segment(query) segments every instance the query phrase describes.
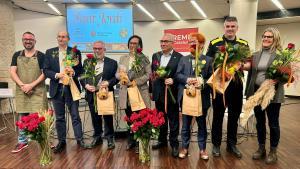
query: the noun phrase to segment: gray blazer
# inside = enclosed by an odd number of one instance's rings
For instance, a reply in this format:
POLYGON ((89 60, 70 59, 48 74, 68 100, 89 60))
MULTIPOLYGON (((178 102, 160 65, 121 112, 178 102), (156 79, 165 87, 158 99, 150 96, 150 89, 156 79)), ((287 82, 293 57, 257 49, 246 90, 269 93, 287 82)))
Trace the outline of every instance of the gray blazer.
MULTIPOLYGON (((187 78, 195 76, 193 74, 192 61, 192 57, 193 56, 190 55, 182 57, 178 65, 176 73, 175 78, 178 82, 178 101, 181 105, 181 101, 183 96, 183 92, 186 84, 187 78)), ((210 95, 211 91, 210 87, 206 84, 206 82, 212 74, 212 63, 213 59, 204 55, 200 55, 200 60, 206 59, 206 64, 202 69, 201 74, 204 80, 205 84, 203 90, 201 90, 202 103, 202 107, 203 109, 207 109, 211 106, 210 99, 210 95)))
MULTIPOLYGON (((147 83, 149 79, 151 72, 151 67, 150 62, 146 56, 141 56, 141 64, 142 68, 139 72, 135 72, 132 70, 128 70, 129 68, 129 55, 125 55, 120 57, 119 66, 121 66, 121 65, 125 67, 127 71, 129 79, 131 80, 135 80, 138 88, 145 104, 147 108, 151 108, 150 105, 151 104, 149 92, 149 87, 147 83)), ((127 107, 127 86, 123 85, 120 85, 120 90, 119 97, 120 101, 119 105, 120 109, 126 109, 127 107)))
MULTIPOLYGON (((259 52, 255 52, 252 57, 252 63, 251 68, 248 72, 248 76, 246 86, 245 94, 247 98, 248 98, 254 94, 255 92, 255 83, 257 76, 257 66, 260 60, 262 53, 262 51, 257 51, 259 52)), ((284 101, 284 84, 282 83, 277 83, 275 86, 276 93, 272 101, 270 102, 275 103, 283 103, 284 101)), ((271 58, 269 59, 268 66, 270 66, 275 59, 276 53, 274 52, 269 54, 271 58)), ((268 79, 268 78, 266 74, 266 79, 268 79)))

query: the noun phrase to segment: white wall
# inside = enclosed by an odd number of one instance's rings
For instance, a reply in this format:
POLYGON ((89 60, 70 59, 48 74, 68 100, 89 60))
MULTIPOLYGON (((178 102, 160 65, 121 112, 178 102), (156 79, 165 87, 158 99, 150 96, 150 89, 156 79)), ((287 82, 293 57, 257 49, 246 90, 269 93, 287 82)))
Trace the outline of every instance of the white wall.
POLYGON ((21 42, 22 35, 24 32, 29 31, 35 34, 37 41, 36 45, 36 49, 41 50, 39 51, 45 52, 46 49, 51 48, 55 46, 57 46, 56 36, 58 31, 65 30, 66 26, 65 17, 48 15, 39 13, 16 9, 14 10, 15 28, 15 34, 16 50, 18 50, 23 49, 22 40, 21 42))
POLYGON ((144 53, 149 56, 151 57, 153 53, 159 51, 160 49, 160 45, 159 41, 163 34, 164 29, 169 29, 190 28, 194 28, 198 27, 199 31, 203 33, 206 37, 207 41, 206 45, 207 47, 210 40, 219 36, 223 34, 223 21, 221 20, 191 20, 189 21, 166 21, 144 22, 135 22, 134 25, 134 30, 135 34, 139 35, 142 37, 144 45, 144 53))

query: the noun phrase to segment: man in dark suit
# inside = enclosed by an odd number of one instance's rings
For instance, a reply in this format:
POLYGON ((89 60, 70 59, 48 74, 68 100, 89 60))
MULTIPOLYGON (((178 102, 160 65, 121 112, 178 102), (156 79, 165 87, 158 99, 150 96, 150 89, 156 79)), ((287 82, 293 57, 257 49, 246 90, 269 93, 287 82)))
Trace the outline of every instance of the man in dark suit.
POLYGON ((56 118, 56 127, 58 138, 58 143, 54 149, 54 153, 60 153, 65 149, 66 145, 66 132, 65 109, 66 104, 71 116, 74 133, 78 145, 84 148, 86 147, 83 140, 82 124, 80 118, 78 109, 79 105, 79 101, 73 101, 71 91, 69 85, 63 85, 62 83, 64 79, 67 75, 63 72, 66 70, 75 72, 72 77, 78 89, 80 90, 80 85, 78 80, 78 76, 82 75, 83 70, 81 62, 81 54, 79 50, 74 51, 74 56, 78 59, 78 64, 72 67, 63 65, 66 58, 66 54, 71 54, 72 47, 68 47, 69 35, 66 31, 62 31, 57 34, 58 47, 51 48, 46 51, 46 57, 44 63, 44 73, 47 78, 50 78, 50 89, 49 93, 54 107, 56 118))
POLYGON ((164 113, 166 123, 160 127, 160 132, 158 140, 158 143, 152 146, 153 149, 157 149, 163 147, 167 147, 168 123, 169 120, 170 132, 169 139, 172 150, 172 156, 177 157, 179 153, 178 149, 179 145, 178 139, 179 131, 179 105, 176 100, 177 94, 177 83, 174 79, 178 64, 182 56, 181 54, 173 50, 174 35, 170 34, 164 34, 160 41, 162 51, 153 54, 152 58, 152 62, 151 69, 152 67, 152 72, 156 71, 160 67, 165 67, 170 71, 169 75, 165 78, 157 78, 152 81, 152 93, 153 101, 155 101, 155 105, 157 110, 164 113), (167 85, 171 88, 172 93, 175 98, 175 102, 172 101, 171 96, 169 92, 167 92, 167 103, 165 103, 165 89, 167 85))
MULTIPOLYGON (((100 88, 104 87, 109 89, 109 91, 114 91, 113 87, 117 82, 115 75, 117 70, 118 65, 116 61, 105 56, 105 46, 104 42, 100 41, 96 41, 93 45, 94 54, 97 59, 97 63, 94 67, 96 72, 95 83, 93 84, 92 78, 84 79, 80 81, 82 85, 86 91, 86 99, 88 103, 91 114, 92 122, 94 129, 94 139, 91 145, 96 146, 102 143, 102 131, 103 133, 102 126, 102 117, 95 112, 94 97, 93 98, 94 93, 98 91, 100 85, 100 88)), ((113 117, 114 116, 110 115, 103 116, 105 123, 105 136, 108 142, 108 149, 112 149, 115 148, 114 139, 113 117)), ((84 69, 89 63, 89 57, 84 62, 84 69)))

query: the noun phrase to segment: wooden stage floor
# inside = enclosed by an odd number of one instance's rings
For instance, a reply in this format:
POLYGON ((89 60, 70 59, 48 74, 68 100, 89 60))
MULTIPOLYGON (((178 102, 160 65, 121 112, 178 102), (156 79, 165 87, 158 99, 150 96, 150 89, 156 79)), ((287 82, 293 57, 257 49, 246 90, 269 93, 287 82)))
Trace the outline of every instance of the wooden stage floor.
MULTIPOLYGON (((243 155, 242 159, 238 159, 234 157, 226 152, 226 145, 223 141, 221 148, 221 157, 213 157, 211 154, 212 145, 210 142, 210 134, 208 140, 207 147, 210 157, 209 161, 204 161, 199 158, 199 150, 196 141, 196 136, 193 132, 192 141, 189 150, 190 157, 183 159, 173 158, 171 155, 170 147, 159 150, 151 150, 152 158, 150 164, 141 164, 138 160, 138 155, 133 151, 126 151, 126 139, 122 138, 116 139, 116 148, 111 151, 107 150, 107 141, 93 149, 84 150, 77 146, 76 141, 71 139, 67 139, 67 149, 62 154, 53 154, 53 163, 47 168, 64 169, 93 169, 97 168, 106 169, 147 169, 145 168, 157 169, 218 169, 300 169, 300 98, 288 98, 282 108, 280 116, 281 137, 278 149, 278 160, 277 164, 271 165, 267 165, 262 161, 256 161, 252 160, 252 154, 257 148, 257 139, 254 133, 255 129, 249 133, 245 133, 239 137, 238 142, 240 143, 238 146, 243 155)), ((16 133, 12 131, 1 131, 0 136, 0 169, 7 168, 17 169, 18 168, 29 168, 27 169, 40 168, 38 161, 39 148, 37 144, 33 142, 30 143, 28 148, 17 154, 12 154, 10 151, 14 148, 16 141, 16 133)), ((87 138, 86 142, 90 142, 92 138, 87 138)), ((269 149, 269 140, 267 140, 267 149, 269 149)), ((1 117, 0 128, 3 123, 1 117)))

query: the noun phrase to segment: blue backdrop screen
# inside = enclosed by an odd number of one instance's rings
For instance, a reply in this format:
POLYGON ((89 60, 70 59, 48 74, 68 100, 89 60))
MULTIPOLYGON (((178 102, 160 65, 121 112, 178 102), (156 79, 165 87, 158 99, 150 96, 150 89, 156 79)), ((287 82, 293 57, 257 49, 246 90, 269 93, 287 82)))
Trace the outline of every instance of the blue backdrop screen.
POLYGON ((73 46, 77 45, 78 49, 84 52, 91 52, 93 42, 98 41, 104 41, 106 45, 107 52, 127 52, 127 43, 128 39, 133 33, 132 5, 122 5, 122 7, 108 6, 109 7, 93 5, 85 6, 78 4, 80 5, 68 5, 67 10, 67 25, 68 31, 70 35, 70 41, 69 45, 73 46))

